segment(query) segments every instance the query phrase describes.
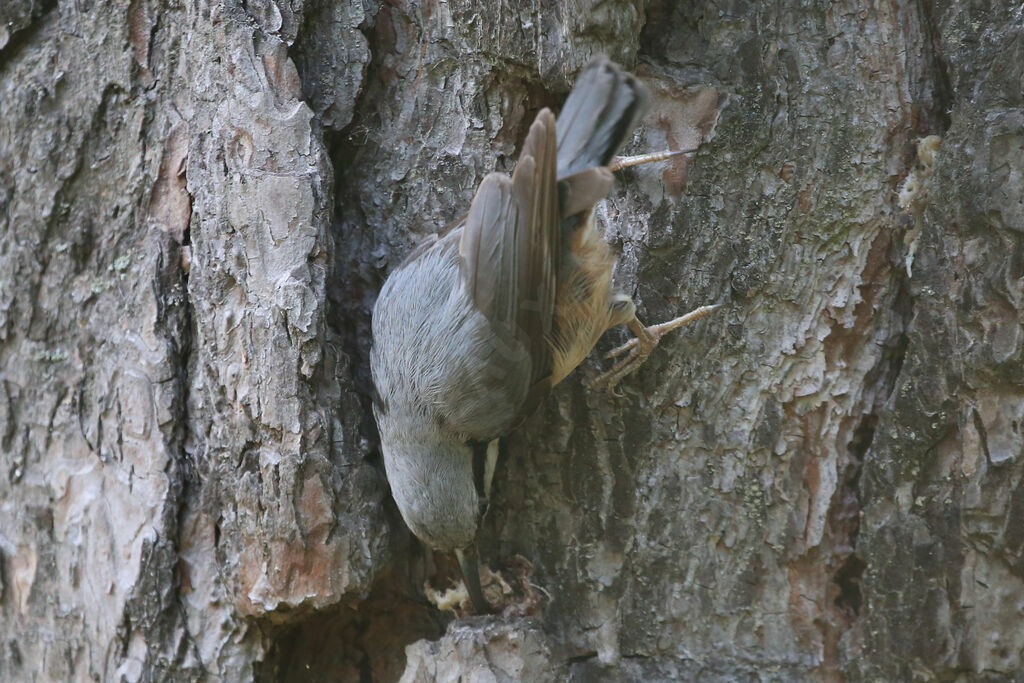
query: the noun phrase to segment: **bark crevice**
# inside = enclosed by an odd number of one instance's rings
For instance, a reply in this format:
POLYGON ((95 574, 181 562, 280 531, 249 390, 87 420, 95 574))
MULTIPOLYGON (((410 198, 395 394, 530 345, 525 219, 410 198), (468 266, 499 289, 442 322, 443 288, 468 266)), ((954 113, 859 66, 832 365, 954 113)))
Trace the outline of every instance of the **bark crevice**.
POLYGON ((25 0, 10 0, 10 4, 2 9, 8 14, 0 13, 0 28, 6 35, 6 42, 0 46, 0 78, 3 77, 7 65, 16 61, 25 49, 30 46, 48 24, 53 22, 59 6, 59 0, 41 0, 37 5, 31 0, 26 3, 32 7, 27 12, 24 10, 25 0), (19 17, 18 10, 22 10, 19 17))

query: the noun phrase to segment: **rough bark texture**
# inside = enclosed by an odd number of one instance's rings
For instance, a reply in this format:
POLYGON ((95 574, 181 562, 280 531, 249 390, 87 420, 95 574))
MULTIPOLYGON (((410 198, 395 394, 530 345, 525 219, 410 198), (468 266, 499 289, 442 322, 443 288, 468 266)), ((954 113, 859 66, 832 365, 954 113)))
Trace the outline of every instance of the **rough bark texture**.
POLYGON ((5 0, 0 15, 0 680, 190 680, 194 679, 467 680, 1003 680, 1024 670, 1024 333, 1024 12, 1011 2, 777 3, 562 0, 556 2, 289 0, 5 0), (383 279, 418 240, 463 214, 484 174, 511 168, 535 111, 560 104, 580 67, 602 52, 640 74, 655 102, 630 151, 701 146, 695 158, 624 172, 601 213, 608 239, 622 251, 616 278, 652 323, 714 301, 724 309, 665 340, 617 397, 583 390, 596 359, 569 378, 507 443, 481 540, 484 559, 497 567, 517 553, 530 560, 549 599, 531 618, 493 617, 453 621, 426 602, 421 585, 451 571, 451 558, 426 554, 404 528, 387 494, 368 399, 369 310, 383 279), (916 153, 917 138, 941 136, 935 155, 916 153))

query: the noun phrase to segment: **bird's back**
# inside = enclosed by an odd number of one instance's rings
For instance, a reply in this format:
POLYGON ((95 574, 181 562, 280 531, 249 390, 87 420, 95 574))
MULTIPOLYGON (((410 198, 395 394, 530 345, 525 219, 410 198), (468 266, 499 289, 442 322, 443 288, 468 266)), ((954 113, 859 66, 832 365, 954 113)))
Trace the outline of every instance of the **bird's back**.
POLYGON ((417 423, 443 426, 446 430, 475 440, 487 440, 504 431, 517 417, 529 386, 522 369, 530 364, 525 350, 514 334, 490 321, 473 306, 461 274, 458 247, 459 231, 454 231, 410 259, 389 277, 374 308, 371 368, 378 397, 377 413, 381 431, 417 429, 417 423))

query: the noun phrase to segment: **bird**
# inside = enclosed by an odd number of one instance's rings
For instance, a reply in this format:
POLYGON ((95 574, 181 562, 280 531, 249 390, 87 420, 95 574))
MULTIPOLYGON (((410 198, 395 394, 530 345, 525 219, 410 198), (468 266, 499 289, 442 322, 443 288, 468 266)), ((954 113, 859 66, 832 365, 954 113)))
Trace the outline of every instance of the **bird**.
POLYGON ((628 166, 665 159, 690 150, 621 157, 616 154, 637 127, 650 99, 646 89, 637 79, 606 58, 598 57, 585 67, 557 117, 546 107, 535 116, 512 174, 492 172, 481 181, 467 214, 444 234, 427 239, 388 275, 372 312, 371 373, 374 385, 373 405, 387 478, 397 507, 411 532, 430 548, 456 553, 474 610, 483 613, 491 610, 481 590, 475 538, 490 495, 499 438, 515 430, 549 392, 582 362, 606 330, 625 323, 637 336, 608 354, 617 362, 590 385, 611 388, 642 364, 664 334, 711 312, 717 306, 705 306, 661 325, 645 326, 638 320, 633 299, 612 287, 613 254, 595 224, 594 206, 612 189, 614 172, 628 166))

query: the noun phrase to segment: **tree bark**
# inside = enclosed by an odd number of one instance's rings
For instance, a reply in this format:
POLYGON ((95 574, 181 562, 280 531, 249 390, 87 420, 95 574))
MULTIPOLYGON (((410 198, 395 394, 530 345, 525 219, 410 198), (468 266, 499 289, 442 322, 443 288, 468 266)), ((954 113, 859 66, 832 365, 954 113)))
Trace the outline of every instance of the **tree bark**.
MULTIPOLYGON (((562 0, 552 3, 449 0, 6 1, 0 17, 0 680, 515 680, 998 680, 1020 674, 1024 652, 1024 457, 1024 14, 1010 2, 777 3, 562 0), (455 620, 429 605, 422 586, 451 574, 452 558, 426 553, 404 527, 387 492, 369 400, 370 309, 384 278, 420 239, 463 215, 485 173, 511 170, 529 124, 540 107, 558 108, 583 64, 602 52, 636 73, 653 91, 653 106, 627 151, 700 148, 694 157, 624 171, 598 216, 620 254, 615 278, 648 322, 660 322, 707 303, 724 304, 715 314, 667 338, 615 396, 584 389, 603 361, 594 353, 503 446, 494 494, 481 534, 482 559, 497 571, 531 565, 539 602, 525 613, 455 620)), ((627 337, 615 330, 598 347, 604 352, 627 337)))

